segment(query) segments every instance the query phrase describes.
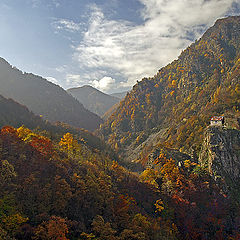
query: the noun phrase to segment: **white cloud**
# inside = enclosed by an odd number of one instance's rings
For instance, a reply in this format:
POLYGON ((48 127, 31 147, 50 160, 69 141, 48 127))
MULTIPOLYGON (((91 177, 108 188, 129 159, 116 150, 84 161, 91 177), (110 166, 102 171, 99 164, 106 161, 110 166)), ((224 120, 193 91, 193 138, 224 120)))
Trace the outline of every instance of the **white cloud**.
POLYGON ((68 84, 73 83, 81 83, 82 82, 81 77, 80 75, 76 74, 67 74, 66 77, 67 83, 70 83, 68 84))
MULTIPOLYGON (((37 8, 41 6, 43 4, 45 4, 43 0, 26 0, 31 4, 33 8, 37 8)), ((60 5, 59 0, 50 0, 50 1, 48 0, 48 3, 45 5, 48 7, 50 7, 55 6, 53 7, 58 8, 61 4, 60 5)))
POLYGON ((71 32, 75 32, 80 30, 81 25, 80 23, 76 23, 71 20, 63 19, 59 19, 53 22, 53 24, 54 28, 58 30, 65 30, 71 32))
MULTIPOLYGON (((89 20, 89 25, 88 30, 84 33, 84 37, 80 44, 75 47, 74 59, 78 61, 79 65, 87 69, 90 73, 94 70, 110 69, 117 74, 121 74, 128 81, 121 84, 124 86, 131 86, 138 80, 145 76, 151 76, 155 74, 159 68, 165 65, 177 57, 184 48, 190 44, 192 40, 199 37, 216 19, 225 15, 231 8, 233 3, 239 4, 239 1, 229 0, 139 0, 144 6, 141 15, 144 23, 140 25, 134 25, 133 23, 121 20, 110 20, 105 17, 101 9, 96 6, 92 6, 92 14, 89 20)), ((94 80, 93 84, 103 90, 105 82, 107 81, 103 74, 100 81, 94 80)), ((113 80, 111 84, 115 84, 113 80)))
POLYGON ((59 66, 55 68, 56 71, 62 73, 66 71, 67 67, 67 65, 61 65, 63 66, 59 66))
POLYGON ((66 79, 65 84, 65 88, 76 87, 83 86, 81 85, 86 85, 87 83, 84 79, 83 81, 83 77, 81 75, 77 74, 66 74, 65 79, 66 79))
POLYGON ((60 5, 61 4, 57 1, 59 0, 53 0, 53 3, 57 9, 60 5))
POLYGON ((102 91, 107 91, 112 88, 115 83, 115 79, 114 79, 110 77, 105 77, 107 76, 104 77, 98 81, 96 80, 95 80, 89 83, 91 84, 96 88, 102 91))

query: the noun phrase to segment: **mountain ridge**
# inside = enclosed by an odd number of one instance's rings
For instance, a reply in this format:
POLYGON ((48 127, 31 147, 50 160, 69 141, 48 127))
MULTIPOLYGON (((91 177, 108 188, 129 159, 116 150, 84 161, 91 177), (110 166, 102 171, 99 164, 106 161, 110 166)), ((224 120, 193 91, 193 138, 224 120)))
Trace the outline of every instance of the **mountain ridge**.
POLYGON ((208 125, 211 116, 227 113, 232 114, 236 117, 239 116, 239 111, 240 87, 239 83, 240 51, 240 16, 237 16, 219 20, 198 40, 183 51, 177 60, 160 69, 154 77, 146 78, 136 84, 117 109, 100 128, 99 133, 107 141, 124 157, 134 150, 131 148, 127 154, 125 150, 132 143, 136 147, 148 138, 150 134, 158 132, 163 128, 168 128, 166 137, 159 142, 159 144, 164 144, 168 147, 177 148, 183 151, 190 151, 190 148, 195 147, 198 152, 203 136, 203 129, 208 125))
POLYGON ((82 103, 84 107, 88 109, 90 111, 100 116, 103 116, 113 105, 117 104, 120 100, 120 99, 107 94, 102 92, 99 90, 89 85, 83 85, 85 86, 75 88, 71 88, 66 91, 78 100, 78 101, 82 103))
POLYGON ((59 121, 65 122, 76 127, 81 127, 90 130, 95 130, 102 121, 98 116, 84 108, 83 105, 67 93, 64 89, 57 85, 48 81, 42 77, 29 73, 24 73, 16 68, 11 66, 4 58, 0 58, 0 82, 1 86, 0 90, 0 94, 7 98, 11 98, 20 103, 26 106, 37 115, 42 115, 44 119, 47 119, 52 122, 59 121))
POLYGON ((47 123, 40 117, 35 115, 31 112, 29 111, 27 107, 18 103, 12 99, 8 99, 0 95, 0 127, 2 127, 6 125, 10 125, 15 127, 19 127, 23 125, 28 126, 26 127, 31 128, 44 127, 46 130, 47 123))

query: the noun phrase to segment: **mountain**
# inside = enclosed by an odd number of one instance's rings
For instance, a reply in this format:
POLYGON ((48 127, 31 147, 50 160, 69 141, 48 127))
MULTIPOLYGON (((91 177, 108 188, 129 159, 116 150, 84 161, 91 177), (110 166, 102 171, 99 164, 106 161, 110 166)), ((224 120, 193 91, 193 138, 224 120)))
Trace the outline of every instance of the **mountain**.
POLYGON ((24 106, 18 103, 11 99, 7 99, 0 95, 0 127, 7 126, 5 125, 10 125, 15 127, 19 127, 23 125, 28 126, 26 127, 34 129, 32 128, 42 127, 46 128, 47 124, 41 117, 35 115, 31 112, 24 106))
POLYGON ((104 121, 108 119, 116 110, 119 106, 120 102, 117 103, 111 107, 111 108, 106 111, 102 117, 102 118, 104 121))
POLYGON ((128 91, 124 91, 124 92, 113 93, 109 95, 115 97, 122 99, 125 97, 128 91))
POLYGON ((11 99, 7 99, 0 95, 0 128, 6 126, 12 126, 17 128, 23 125, 28 128, 37 132, 48 131, 49 135, 55 139, 64 134, 68 132, 81 139, 84 139, 85 143, 91 148, 100 150, 104 152, 108 152, 111 155, 113 155, 112 151, 109 148, 105 143, 96 136, 90 132, 84 129, 76 128, 61 122, 57 122, 53 124, 39 116, 34 115, 26 106, 22 105, 11 99))
MULTIPOLYGON (((99 133, 124 157, 130 156, 129 160, 137 160, 146 168, 138 174, 132 172, 120 165, 117 157, 109 151, 104 150, 105 146, 99 140, 96 144, 94 136, 83 130, 93 143, 81 135, 75 133, 73 128, 63 123, 56 123, 55 127, 67 130, 62 135, 58 130, 52 135, 51 130, 41 131, 32 130, 23 126, 15 128, 10 126, 1 127, 0 133, 0 239, 64 239, 134 240, 183 239, 240 239, 239 209, 240 190, 239 186, 240 102, 240 93, 239 78, 240 74, 239 41, 239 18, 228 18, 219 21, 198 41, 182 53, 178 60, 161 69, 157 75, 152 78, 141 80, 120 103, 118 108, 100 128, 99 133), (224 126, 208 126, 211 115, 224 117, 224 126)), ((43 123, 42 117, 36 117, 23 106, 9 99, 0 96, 0 121, 5 120, 4 124, 20 124, 28 120, 43 123), (19 122, 15 123, 15 117, 19 122)))
MULTIPOLYGON (((133 87, 132 91, 122 100, 116 110, 101 127, 98 134, 107 140, 125 160, 133 161, 137 160, 145 168, 137 174, 131 172, 122 166, 119 160, 101 140, 86 130, 73 128, 65 123, 57 122, 53 125, 42 117, 36 116, 24 106, 0 95, 0 239, 19 240, 77 239, 88 240, 152 240, 167 239, 171 240, 194 239, 240 239, 240 223, 239 219, 240 205, 240 190, 239 186, 240 176, 240 56, 240 17, 231 17, 217 21, 202 37, 182 53, 178 59, 162 69, 152 78, 144 79, 133 87), (214 116, 219 125, 209 124, 210 116, 214 116), (25 128, 22 124, 29 126, 36 129, 25 128)), ((30 78, 25 76, 27 81, 36 83, 36 76, 30 78)), ((26 83, 20 78, 19 88, 26 83)), ((10 87, 12 78, 7 75, 10 87)), ((12 92, 18 91, 13 87, 12 92)))
POLYGON ((140 147, 137 153, 139 160, 146 158, 151 150, 161 145, 170 148, 178 149, 183 152, 197 154, 199 153, 205 127, 209 126, 209 121, 212 116, 231 115, 236 119, 240 117, 240 30, 240 15, 219 20, 198 40, 181 53, 177 60, 160 69, 154 77, 145 78, 136 84, 131 91, 120 104, 116 111, 109 117, 101 127, 99 134, 119 152, 125 159, 144 142, 144 146, 140 147))
POLYGON ((68 89, 67 92, 77 99, 77 100, 83 104, 85 108, 86 108, 90 111, 95 113, 100 116, 102 116, 114 105, 120 101, 120 99, 116 97, 111 96, 100 91, 88 85, 86 85, 81 87, 68 89))
POLYGON ((0 57, 0 94, 7 98, 11 98, 20 103, 28 107, 30 111, 31 111, 37 115, 42 115, 44 119, 46 119, 52 122, 59 121, 65 122, 76 127, 84 128, 90 130, 95 130, 102 122, 101 118, 87 110, 78 101, 68 94, 65 90, 41 77, 28 73, 24 73, 12 66, 4 59, 0 57))
MULTIPOLYGON (((102 117, 104 121, 112 115, 119 106, 120 102, 118 102, 105 112, 103 116, 102 114, 102 117)), ((125 95, 126 97, 127 91, 124 92, 122 92, 110 94, 110 95, 121 99, 121 100, 124 99, 125 95)))

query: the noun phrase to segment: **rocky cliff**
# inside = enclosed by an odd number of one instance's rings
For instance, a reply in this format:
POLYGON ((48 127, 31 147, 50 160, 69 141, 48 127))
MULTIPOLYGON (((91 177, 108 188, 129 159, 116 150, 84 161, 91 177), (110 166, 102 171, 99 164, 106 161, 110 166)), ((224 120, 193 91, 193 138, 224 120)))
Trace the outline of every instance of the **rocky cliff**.
POLYGON ((208 167, 210 173, 217 182, 221 186, 224 191, 232 190, 237 191, 238 185, 240 178, 240 131, 235 129, 229 129, 222 127, 209 126, 205 131, 203 145, 199 157, 199 162, 204 166, 208 167))

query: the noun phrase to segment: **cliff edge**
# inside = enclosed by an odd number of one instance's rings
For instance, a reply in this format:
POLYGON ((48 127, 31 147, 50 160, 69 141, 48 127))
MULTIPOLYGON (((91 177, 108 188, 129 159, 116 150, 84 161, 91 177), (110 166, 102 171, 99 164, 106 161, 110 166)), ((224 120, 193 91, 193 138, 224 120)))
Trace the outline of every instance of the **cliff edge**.
POLYGON ((240 193, 240 188, 238 185, 240 178, 240 131, 236 129, 228 129, 224 127, 210 126, 205 130, 204 139, 201 151, 199 155, 199 160, 200 164, 208 168, 209 171, 215 180, 223 190, 228 192, 230 190, 236 191, 240 193))

